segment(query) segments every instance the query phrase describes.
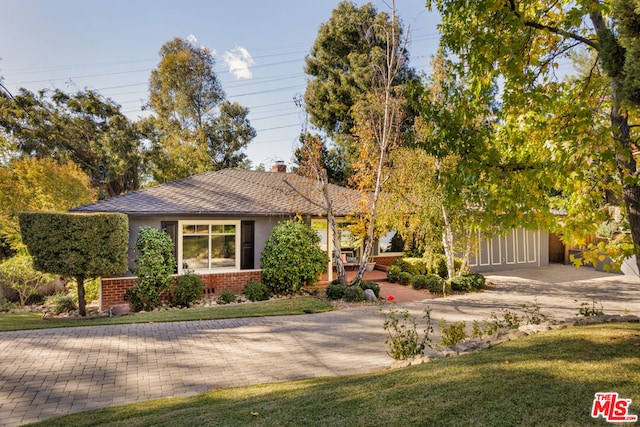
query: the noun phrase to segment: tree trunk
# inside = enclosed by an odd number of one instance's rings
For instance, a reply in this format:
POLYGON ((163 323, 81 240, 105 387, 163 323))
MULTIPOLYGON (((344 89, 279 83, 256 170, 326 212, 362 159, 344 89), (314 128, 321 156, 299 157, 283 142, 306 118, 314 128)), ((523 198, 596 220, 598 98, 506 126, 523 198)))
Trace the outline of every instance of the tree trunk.
POLYGON ((444 224, 442 236, 443 247, 445 255, 445 259, 447 268, 447 273, 450 281, 455 275, 455 266, 454 241, 453 235, 448 217, 446 210, 444 206, 442 206, 442 209, 444 224))
POLYGON ((332 206, 329 191, 328 178, 326 169, 322 168, 320 172, 323 193, 327 210, 328 224, 330 228, 332 236, 333 256, 336 269, 337 279, 342 286, 346 286, 347 284, 345 268, 341 256, 341 245, 339 232, 335 218, 332 211, 332 206))
POLYGON ((76 276, 77 286, 78 300, 79 314, 82 316, 86 316, 86 310, 84 282, 84 276, 76 276))

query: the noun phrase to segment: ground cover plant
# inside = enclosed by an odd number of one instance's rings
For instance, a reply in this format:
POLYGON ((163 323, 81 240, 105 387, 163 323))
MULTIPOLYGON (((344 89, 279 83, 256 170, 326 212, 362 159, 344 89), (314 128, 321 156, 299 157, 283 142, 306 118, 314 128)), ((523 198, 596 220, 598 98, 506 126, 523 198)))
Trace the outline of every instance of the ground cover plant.
POLYGON ((63 327, 86 326, 159 322, 210 320, 231 318, 294 315, 330 311, 334 309, 332 305, 318 298, 312 297, 293 297, 257 302, 249 304, 239 304, 211 307, 203 307, 171 311, 157 311, 145 313, 137 313, 120 317, 103 317, 91 319, 56 319, 50 320, 42 319, 41 313, 32 312, 26 313, 0 314, 0 332, 20 330, 55 328, 63 327))
POLYGON ((148 425, 232 425, 255 426, 284 425, 345 426, 359 425, 376 426, 402 425, 455 426, 560 426, 610 425, 602 418, 593 419, 590 414, 595 393, 614 390, 622 397, 632 400, 630 414, 640 414, 640 324, 609 323, 556 330, 515 340, 490 349, 461 356, 437 360, 427 364, 369 374, 336 378, 321 378, 213 391, 192 397, 159 400, 103 409, 44 421, 39 425, 56 426, 98 425, 103 426, 148 425))

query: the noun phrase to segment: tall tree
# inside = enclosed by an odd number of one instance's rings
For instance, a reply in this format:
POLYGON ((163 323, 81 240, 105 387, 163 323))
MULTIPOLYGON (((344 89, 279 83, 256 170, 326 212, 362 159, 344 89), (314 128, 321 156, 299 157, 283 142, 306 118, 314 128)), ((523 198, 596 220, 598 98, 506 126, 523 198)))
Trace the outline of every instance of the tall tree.
POLYGON ((135 127, 120 110, 120 106, 90 89, 72 94, 68 94, 60 90, 49 92, 44 90, 35 94, 23 88, 15 97, 0 94, 0 126, 6 137, 20 154, 40 158, 54 158, 63 164, 72 159, 90 177, 92 186, 97 188, 102 186, 106 195, 113 196, 138 189, 140 184, 141 157, 140 152, 140 138, 135 127))
MULTIPOLYGON (((636 255, 640 246, 640 188, 639 173, 633 153, 637 150, 638 96, 639 33, 637 29, 640 18, 636 0, 535 1, 531 2, 505 1, 429 0, 426 6, 438 8, 442 16, 442 44, 458 56, 472 87, 477 88, 502 82, 501 107, 495 141, 523 164, 532 160, 547 163, 547 171, 556 171, 565 183, 568 169, 576 186, 582 185, 586 197, 574 196, 573 202, 596 206, 604 188, 597 183, 611 181, 607 173, 614 169, 620 184, 620 193, 625 205, 636 255), (590 72, 560 81, 557 75, 560 61, 584 51, 593 52, 590 72), (590 179, 596 184, 593 188, 583 184, 590 179)), ((552 180, 538 168, 540 178, 552 180)), ((532 201, 523 200, 530 207, 532 201)))
MULTIPOLYGON (((311 123, 330 137, 346 163, 346 171, 351 173, 353 164, 358 160, 358 144, 353 138, 353 128, 355 124, 355 114, 354 107, 372 93, 376 78, 376 68, 385 67, 385 52, 391 47, 387 44, 392 42, 389 35, 394 30, 401 39, 403 30, 399 22, 394 22, 387 13, 377 11, 373 5, 368 3, 359 7, 348 1, 342 1, 333 11, 329 20, 320 26, 317 37, 306 60, 305 71, 310 77, 304 96, 311 123)), ((402 51, 402 66, 394 77, 394 86, 414 80, 416 76, 408 63, 408 51, 402 51)))
POLYGON ((76 165, 70 161, 64 164, 59 164, 56 160, 49 158, 40 159, 34 158, 15 158, 5 165, 0 165, 0 238, 6 239, 14 250, 19 250, 23 248, 19 230, 18 213, 28 211, 64 211, 92 201, 93 195, 89 185, 89 177, 76 165))
POLYGON ((147 106, 154 116, 141 121, 141 129, 151 143, 150 172, 155 182, 164 182, 211 170, 246 165, 246 156, 242 151, 256 135, 247 118, 248 110, 236 103, 226 102, 221 84, 214 71, 215 61, 211 51, 203 47, 198 47, 180 38, 176 38, 163 45, 160 51, 161 60, 157 68, 152 71, 149 83, 150 98, 147 106))

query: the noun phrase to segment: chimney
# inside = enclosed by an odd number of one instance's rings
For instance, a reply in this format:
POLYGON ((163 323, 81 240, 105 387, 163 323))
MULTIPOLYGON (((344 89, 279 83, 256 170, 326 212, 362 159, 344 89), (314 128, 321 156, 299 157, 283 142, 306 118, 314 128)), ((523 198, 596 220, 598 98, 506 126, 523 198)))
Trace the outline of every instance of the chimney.
POLYGON ((276 162, 272 167, 272 172, 281 173, 286 173, 287 171, 287 167, 283 160, 282 162, 280 159, 280 161, 276 161, 276 162))

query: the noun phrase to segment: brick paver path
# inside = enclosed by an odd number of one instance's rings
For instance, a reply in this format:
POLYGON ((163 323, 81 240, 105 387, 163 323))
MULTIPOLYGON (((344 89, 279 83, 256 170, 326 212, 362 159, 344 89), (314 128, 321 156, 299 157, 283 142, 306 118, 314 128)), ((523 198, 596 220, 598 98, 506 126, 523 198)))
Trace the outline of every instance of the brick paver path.
MULTIPOLYGON (((382 325, 385 319, 376 305, 327 313, 299 316, 149 324, 85 327, 0 333, 0 426, 13 426, 79 411, 157 398, 196 394, 218 387, 222 388, 311 377, 345 375, 382 369, 394 361, 386 355, 385 334, 382 325)), ((535 298, 543 311, 561 319, 576 314, 577 300, 590 301, 592 297, 603 302, 605 314, 640 313, 640 278, 599 273, 585 268, 577 271, 572 267, 554 266, 546 268, 496 274, 488 276, 497 286, 496 291, 397 304, 397 308, 408 308, 418 320, 426 306, 431 307, 435 324, 441 317, 449 321, 488 318, 491 312, 504 308, 519 308, 521 303, 532 304, 535 298)))

